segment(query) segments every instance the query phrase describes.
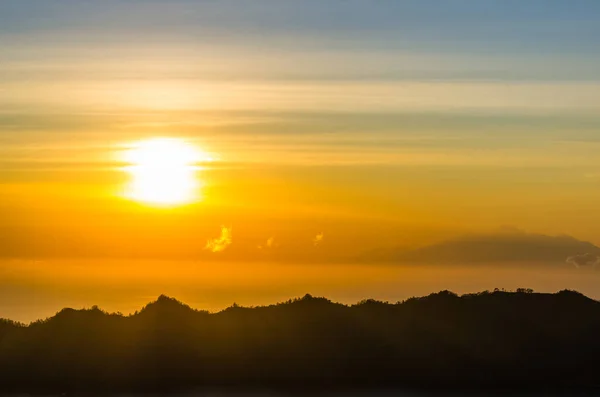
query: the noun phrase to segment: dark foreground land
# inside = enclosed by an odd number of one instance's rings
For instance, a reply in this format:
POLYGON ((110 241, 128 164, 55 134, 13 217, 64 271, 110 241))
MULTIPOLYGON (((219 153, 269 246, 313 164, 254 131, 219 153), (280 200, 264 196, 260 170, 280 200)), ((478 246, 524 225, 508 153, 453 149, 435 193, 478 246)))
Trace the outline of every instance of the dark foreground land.
POLYGON ((25 326, 0 319, 0 392, 148 391, 189 390, 205 387, 319 389, 390 388, 457 390, 468 389, 592 390, 600 385, 600 303, 573 291, 545 294, 521 290, 517 292, 496 291, 459 296, 446 291, 396 304, 366 301, 350 307, 312 296, 266 307, 248 308, 234 306, 216 314, 195 310, 173 299, 163 296, 134 315, 108 314, 96 308, 85 310, 64 309, 51 318, 25 326))

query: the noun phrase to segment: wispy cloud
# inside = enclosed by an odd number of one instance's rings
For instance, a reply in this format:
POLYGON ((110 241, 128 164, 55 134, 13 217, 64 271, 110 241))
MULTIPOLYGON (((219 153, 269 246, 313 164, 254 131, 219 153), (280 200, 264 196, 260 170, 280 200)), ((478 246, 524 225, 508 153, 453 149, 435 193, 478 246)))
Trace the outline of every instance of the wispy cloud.
POLYGON ((600 256, 594 254, 588 253, 576 255, 570 257, 566 259, 567 264, 573 265, 578 268, 583 267, 593 267, 600 266, 600 256))
POLYGON ((221 228, 221 233, 219 237, 214 239, 209 239, 206 244, 205 249, 214 252, 221 252, 225 250, 229 246, 232 244, 232 228, 223 226, 221 228))
POLYGON ((259 245, 258 248, 258 249, 265 250, 271 249, 277 247, 278 245, 275 240, 275 237, 269 237, 264 244, 259 245))
POLYGON ((313 243, 316 247, 317 246, 321 245, 324 239, 324 233, 322 232, 318 234, 313 238, 313 243))

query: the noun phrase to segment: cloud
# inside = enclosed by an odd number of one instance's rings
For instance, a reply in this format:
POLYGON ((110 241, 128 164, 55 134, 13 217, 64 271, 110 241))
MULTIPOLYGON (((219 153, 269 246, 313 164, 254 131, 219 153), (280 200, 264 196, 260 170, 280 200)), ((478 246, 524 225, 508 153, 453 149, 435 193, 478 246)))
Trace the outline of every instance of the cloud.
POLYGON ((584 253, 586 254, 582 254, 571 256, 566 259, 566 263, 574 266, 578 268, 583 267, 595 267, 600 265, 600 256, 594 254, 588 253, 584 253))
POLYGON ((264 245, 260 245, 259 244, 258 249, 265 249, 265 250, 274 248, 278 247, 278 244, 276 242, 274 237, 271 237, 267 239, 264 245))
POLYGON ((221 252, 225 250, 228 246, 232 244, 232 228, 223 226, 221 228, 221 233, 219 237, 214 239, 209 239, 206 244, 205 249, 214 252, 221 252))
POLYGON ((318 234, 313 238, 313 244, 316 246, 320 245, 323 241, 324 237, 324 233, 322 232, 318 234))
POLYGON ((440 264, 497 263, 564 263, 566 257, 568 263, 578 266, 600 264, 600 247, 596 246, 590 242, 579 240, 571 236, 561 235, 556 236, 528 233, 515 228, 503 228, 500 232, 477 234, 472 234, 435 243, 427 246, 415 248, 407 248, 401 247, 375 250, 365 253, 360 257, 364 260, 387 262, 426 262, 440 264), (572 256, 578 252, 588 254, 572 256))

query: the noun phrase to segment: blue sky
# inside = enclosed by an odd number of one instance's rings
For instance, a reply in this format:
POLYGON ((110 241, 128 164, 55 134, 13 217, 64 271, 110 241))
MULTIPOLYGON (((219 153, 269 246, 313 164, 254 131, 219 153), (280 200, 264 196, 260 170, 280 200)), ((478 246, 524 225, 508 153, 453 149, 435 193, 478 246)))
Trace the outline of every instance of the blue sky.
MULTIPOLYGON (((254 56, 325 52, 324 57, 345 54, 347 62, 338 74, 325 70, 322 77, 313 72, 309 77, 350 78, 438 78, 528 80, 597 80, 600 75, 600 63, 596 38, 600 36, 600 4, 595 1, 491 1, 318 1, 196 1, 178 0, 166 2, 148 1, 3 1, 0 5, 0 42, 10 57, 31 57, 27 50, 47 52, 50 43, 60 57, 61 51, 73 54, 76 49, 95 48, 106 51, 122 48, 173 46, 185 51, 214 46, 234 51, 240 48, 254 56), (407 57, 404 68, 398 60, 390 62, 394 55, 407 57), (361 63, 363 70, 353 70, 352 61, 361 63)), ((279 73, 290 76, 303 75, 287 70, 279 73)))

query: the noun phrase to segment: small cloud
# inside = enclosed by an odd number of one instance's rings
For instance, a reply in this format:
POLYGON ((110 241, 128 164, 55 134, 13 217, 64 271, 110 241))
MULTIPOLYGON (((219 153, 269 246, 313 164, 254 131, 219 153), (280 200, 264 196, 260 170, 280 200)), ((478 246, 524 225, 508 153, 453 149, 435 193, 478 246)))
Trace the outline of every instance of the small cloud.
POLYGON ((324 233, 322 232, 318 234, 313 238, 313 244, 316 246, 320 245, 323 241, 324 237, 324 233))
POLYGON ((269 237, 271 238, 268 238, 264 245, 260 245, 259 244, 258 249, 263 249, 267 250, 268 249, 275 248, 279 245, 276 242, 274 237, 269 237))
POLYGON ((566 263, 574 266, 578 268, 583 267, 595 267, 600 265, 600 256, 588 253, 576 255, 567 258, 566 263))
POLYGON ((224 226, 221 226, 221 232, 220 237, 213 239, 209 239, 206 244, 205 249, 215 253, 224 251, 228 246, 232 244, 232 229, 224 226))

